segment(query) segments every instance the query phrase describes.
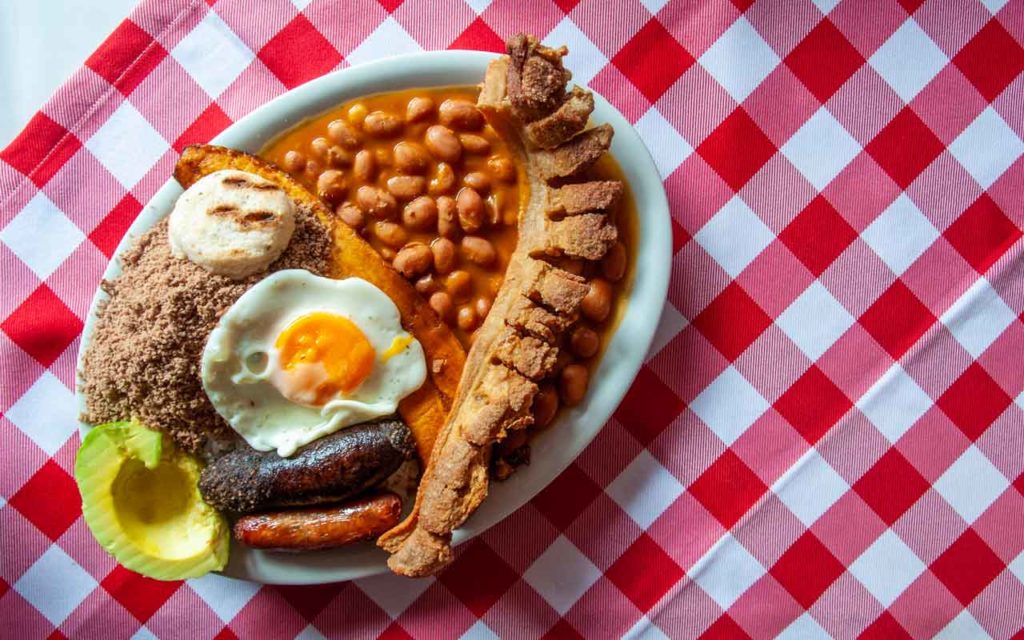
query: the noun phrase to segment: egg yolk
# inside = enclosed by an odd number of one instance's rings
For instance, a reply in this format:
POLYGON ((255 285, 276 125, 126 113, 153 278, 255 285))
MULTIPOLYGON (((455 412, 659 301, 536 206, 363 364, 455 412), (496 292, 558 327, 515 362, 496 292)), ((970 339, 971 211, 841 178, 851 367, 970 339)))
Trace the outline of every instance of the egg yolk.
POLYGON ((280 333, 275 342, 281 368, 292 373, 306 365, 321 365, 324 374, 316 377, 316 389, 305 389, 314 392, 317 404, 323 404, 340 393, 347 393, 357 388, 372 372, 375 359, 374 348, 363 332, 349 318, 325 312, 315 312, 302 316, 294 321, 280 333))

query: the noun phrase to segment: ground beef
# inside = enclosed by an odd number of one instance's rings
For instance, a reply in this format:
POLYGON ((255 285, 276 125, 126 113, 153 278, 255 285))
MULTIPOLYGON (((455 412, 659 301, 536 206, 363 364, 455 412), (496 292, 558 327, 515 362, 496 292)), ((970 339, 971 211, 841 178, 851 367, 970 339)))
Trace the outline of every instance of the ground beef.
POLYGON ((100 287, 111 296, 98 310, 98 322, 83 360, 81 393, 85 395, 86 409, 82 421, 92 424, 133 418, 167 432, 182 448, 209 459, 234 446, 239 440, 226 422, 218 415, 203 390, 200 378, 200 360, 208 335, 223 312, 258 281, 277 269, 302 268, 322 276, 329 270, 331 245, 329 231, 308 209, 296 211, 296 228, 289 246, 268 271, 239 281, 212 274, 187 260, 172 257, 168 241, 166 219, 147 232, 121 258, 123 274, 112 282, 104 281, 100 287))

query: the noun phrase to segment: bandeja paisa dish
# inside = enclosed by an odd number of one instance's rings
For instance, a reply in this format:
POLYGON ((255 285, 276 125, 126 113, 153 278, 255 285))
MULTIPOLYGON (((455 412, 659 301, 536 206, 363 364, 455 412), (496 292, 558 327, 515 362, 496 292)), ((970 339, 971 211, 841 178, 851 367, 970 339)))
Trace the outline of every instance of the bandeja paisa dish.
POLYGON ((481 506, 493 482, 505 481, 531 459, 531 442, 587 398, 591 380, 628 301, 636 258, 637 216, 628 182, 608 151, 615 131, 608 123, 590 123, 595 98, 570 80, 561 58, 567 53, 520 34, 488 66, 480 86, 411 89, 361 96, 292 126, 252 154, 211 144, 185 148, 173 173, 183 189, 171 212, 120 255, 121 274, 103 284, 104 294, 79 370, 84 423, 94 426, 82 441, 75 468, 86 521, 102 546, 128 568, 158 579, 181 579, 224 569, 235 547, 295 554, 372 543, 387 553, 390 570, 412 578, 436 574, 452 560, 452 535, 481 506))

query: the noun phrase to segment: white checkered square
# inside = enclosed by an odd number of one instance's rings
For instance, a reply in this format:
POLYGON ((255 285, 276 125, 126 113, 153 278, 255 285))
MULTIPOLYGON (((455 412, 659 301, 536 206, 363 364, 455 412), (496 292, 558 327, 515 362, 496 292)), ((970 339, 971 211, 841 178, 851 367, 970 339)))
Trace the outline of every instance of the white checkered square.
POLYGON ((347 61, 353 65, 402 54, 422 52, 422 47, 392 16, 388 16, 371 34, 346 56, 347 61))
POLYGON ((1021 552, 1008 566, 1009 571, 1024 583, 1024 552, 1021 552))
POLYGON ((670 640, 668 636, 655 624, 646 616, 641 616, 639 620, 624 634, 623 640, 670 640))
POLYGON ((500 637, 491 629, 486 624, 483 620, 477 620, 460 638, 460 640, 500 640, 500 637))
POLYGON ((434 577, 424 579, 412 580, 387 572, 353 581, 365 594, 393 618, 397 618, 418 597, 436 581, 434 577))
POLYGON ((867 590, 884 606, 888 607, 926 568, 924 564, 913 551, 890 529, 888 529, 880 536, 847 568, 867 590))
POLYGON ((933 637, 933 640, 976 640, 989 639, 992 637, 976 620, 969 610, 964 609, 933 637))
POLYGON ((741 16, 701 55, 698 61, 701 66, 709 72, 737 103, 741 103, 771 72, 779 64, 780 59, 773 49, 769 46, 746 18, 741 16))
POLYGON ((694 567, 688 574, 722 609, 727 609, 760 578, 765 574, 765 569, 753 555, 734 537, 729 533, 725 533, 720 539, 694 567))
POLYGON ((75 608, 98 586, 96 580, 57 545, 50 546, 14 584, 13 588, 55 626, 60 625, 75 608))
POLYGON ((928 219, 905 193, 901 193, 892 204, 861 233, 862 238, 896 275, 900 275, 908 268, 932 245, 939 233, 928 219))
POLYGON ((673 306, 671 302, 666 301, 663 308, 661 317, 649 350, 644 360, 650 360, 689 324, 687 319, 673 306))
POLYGON ((641 4, 653 15, 657 15, 658 12, 667 4, 669 0, 641 0, 641 4))
POLYGON ((644 448, 634 459, 604 490, 642 529, 646 529, 684 492, 684 486, 644 448))
POLYGON ((899 364, 895 363, 857 402, 857 407, 890 442, 894 443, 930 409, 934 402, 930 397, 899 364))
POLYGON ((1024 152, 1024 143, 993 107, 987 106, 975 119, 949 146, 949 151, 976 181, 981 186, 987 190, 1024 152))
POLYGON ((546 45, 556 47, 566 45, 571 53, 570 64, 573 76, 571 82, 585 86, 608 64, 608 59, 604 54, 573 21, 570 17, 566 16, 541 40, 546 45))
POLYGON ((190 76, 210 97, 215 99, 235 81, 249 65, 255 57, 250 49, 220 17, 215 11, 209 11, 200 23, 190 31, 173 49, 171 54, 190 76))
POLYGON ((534 562, 523 575, 524 581, 531 585, 560 615, 564 615, 601 576, 601 571, 571 542, 560 534, 551 545, 534 562))
POLYGON ((840 0, 811 0, 815 5, 820 10, 822 14, 827 15, 833 8, 839 4, 840 0))
POLYGON ((811 448, 792 470, 780 478, 771 489, 787 507, 805 526, 809 527, 850 489, 847 483, 815 449, 811 448))
POLYGON ((1010 0, 980 0, 983 5, 987 8, 992 15, 994 15, 1000 11, 1008 2, 1010 0))
POLYGON ((15 403, 6 413, 6 417, 44 451, 51 456, 59 450, 78 428, 77 415, 77 408, 73 392, 66 387, 56 376, 46 370, 36 381, 15 403))
POLYGON ((939 478, 934 485, 936 490, 964 519, 968 524, 973 523, 1011 484, 1001 473, 973 443, 939 478))
POLYGON ((958 341, 974 358, 978 358, 1002 333, 1016 319, 1016 315, 984 277, 979 277, 963 295, 939 318, 958 341))
POLYGON ((42 280, 48 278, 75 250, 85 238, 83 232, 40 190, 11 221, 0 232, 0 240, 42 280))
POLYGON ((145 626, 142 626, 132 635, 130 640, 159 640, 157 636, 145 626))
POLYGON ((164 138, 139 112, 129 101, 124 101, 96 133, 84 144, 113 176, 127 189, 133 188, 157 162, 170 147, 164 138))
POLYGON ((729 366, 692 401, 690 408, 726 445, 730 445, 769 408, 769 404, 734 366, 729 366))
POLYGON ((776 636, 776 640, 832 640, 833 636, 826 631, 809 613, 804 613, 776 636))
POLYGON ((861 149, 859 144, 842 125, 824 106, 811 116, 783 146, 780 151, 815 188, 821 191, 857 156, 861 149))
POLYGON ((657 108, 652 106, 634 125, 637 132, 644 141, 655 162, 660 175, 663 179, 672 174, 693 151, 692 147, 662 115, 657 108))
POLYGON ((837 341, 856 320, 843 306, 819 281, 815 281, 776 319, 776 323, 783 331, 810 360, 815 361, 837 341))
POLYGON ((191 579, 187 583, 224 623, 229 623, 255 595, 259 591, 260 585, 251 582, 229 578, 215 573, 209 573, 199 578, 191 579))
POLYGON ((492 4, 493 0, 465 0, 466 4, 470 6, 477 15, 481 14, 492 4))
POLYGON ((944 52, 931 39, 912 17, 904 22, 870 58, 868 62, 883 79, 888 83, 904 102, 909 103, 949 62, 944 52))
POLYGON ((731 198, 698 232, 694 238, 723 268, 734 279, 771 243, 775 236, 767 226, 738 195, 731 198))

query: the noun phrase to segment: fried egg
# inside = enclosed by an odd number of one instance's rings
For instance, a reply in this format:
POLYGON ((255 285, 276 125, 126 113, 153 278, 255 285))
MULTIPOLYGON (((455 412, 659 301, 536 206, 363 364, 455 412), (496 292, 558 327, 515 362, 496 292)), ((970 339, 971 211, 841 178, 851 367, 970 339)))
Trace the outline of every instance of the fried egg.
POLYGON ((266 277, 241 296, 222 316, 210 334, 201 361, 201 379, 207 395, 218 413, 255 449, 289 456, 302 446, 342 428, 396 412, 399 401, 419 388, 426 379, 425 357, 421 344, 403 329, 397 307, 383 291, 361 278, 335 280, 317 276, 303 270, 283 270, 266 277))

